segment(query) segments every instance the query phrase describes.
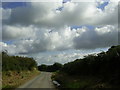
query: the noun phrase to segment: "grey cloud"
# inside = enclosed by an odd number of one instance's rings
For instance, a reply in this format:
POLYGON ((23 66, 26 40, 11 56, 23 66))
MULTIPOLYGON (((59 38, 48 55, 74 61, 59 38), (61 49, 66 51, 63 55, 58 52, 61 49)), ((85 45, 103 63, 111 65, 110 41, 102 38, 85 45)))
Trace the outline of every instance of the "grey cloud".
POLYGON ((91 50, 92 49, 108 47, 112 45, 116 45, 117 43, 118 33, 116 23, 117 25, 117 5, 113 3, 108 4, 103 12, 101 10, 96 8, 95 3, 73 3, 69 2, 64 4, 64 7, 62 11, 56 11, 56 8, 63 5, 54 3, 28 3, 32 6, 20 7, 9 10, 4 11, 7 15, 7 12, 10 16, 3 20, 3 28, 2 32, 3 36, 3 41, 12 40, 13 40, 13 44, 0 43, 3 49, 7 49, 10 54, 22 54, 30 56, 32 54, 36 54, 37 56, 32 55, 34 56, 32 57, 37 57, 38 56, 38 59, 37 59, 39 63, 51 63, 51 64, 56 61, 58 61, 62 63, 70 61, 80 57, 81 55, 75 52, 68 54, 64 53, 56 55, 39 55, 37 53, 50 51, 51 52, 59 51, 61 52, 65 50, 75 49, 78 50, 83 50, 87 49, 91 50), (69 26, 80 25, 85 25, 91 25, 95 27, 96 28, 92 30, 85 27, 80 28, 71 30, 69 26), (58 59, 59 56, 59 61, 58 59))
POLYGON ((36 28, 31 25, 27 27, 19 26, 3 25, 2 30, 2 39, 5 40, 15 40, 22 39, 31 38, 35 37, 36 29, 36 28))
MULTIPOLYGON (((41 29, 31 30, 34 31, 34 35, 33 35, 33 32, 28 32, 27 30, 26 35, 29 33, 32 35, 34 36, 28 36, 31 38, 29 39, 30 38, 25 39, 25 36, 23 39, 19 39, 19 38, 14 41, 13 44, 15 47, 13 49, 14 53, 16 50, 16 53, 32 53, 48 51, 62 51, 72 49, 91 49, 107 47, 114 45, 116 45, 118 42, 118 34, 117 25, 116 27, 114 26, 109 25, 98 28, 96 28, 93 30, 89 29, 85 27, 83 27, 79 29, 75 30, 71 30, 70 27, 66 27, 62 28, 63 29, 59 31, 55 31, 49 32, 49 29, 41 29)), ((11 33, 15 34, 14 29, 11 33)), ((12 46, 8 45, 8 49, 9 48, 12 46)))
POLYGON ((80 36, 79 36, 75 38, 74 39, 74 47, 77 49, 81 49, 81 48, 85 49, 100 48, 105 47, 109 47, 113 45, 117 45, 118 43, 118 32, 117 27, 113 29, 111 26, 104 26, 106 27, 110 27, 106 29, 103 30, 106 31, 102 34, 103 29, 102 31, 103 26, 102 28, 98 28, 100 29, 98 33, 97 32, 96 30, 89 30, 89 29, 80 36), (109 32, 105 32, 108 30, 111 30, 109 32))
POLYGON ((117 11, 118 7, 117 4, 113 3, 108 4, 108 6, 106 6, 104 11, 100 11, 102 10, 96 8, 96 3, 90 3, 92 2, 86 3, 75 3, 69 2, 64 4, 64 7, 62 11, 56 11, 56 9, 60 6, 62 6, 62 4, 54 3, 39 3, 33 2, 28 4, 32 5, 30 6, 16 8, 11 10, 11 16, 7 23, 3 21, 3 23, 7 24, 14 24, 29 25, 33 24, 42 27, 62 27, 64 25, 87 25, 85 24, 94 25, 105 25, 109 24, 111 25, 116 23, 117 25, 117 19, 118 14, 117 11))

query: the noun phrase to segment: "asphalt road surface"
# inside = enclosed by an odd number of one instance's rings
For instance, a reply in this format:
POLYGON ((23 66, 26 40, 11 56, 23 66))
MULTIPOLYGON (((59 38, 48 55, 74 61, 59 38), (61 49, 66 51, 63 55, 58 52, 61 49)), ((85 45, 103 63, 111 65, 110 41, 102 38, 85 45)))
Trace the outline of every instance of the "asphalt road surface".
POLYGON ((33 79, 29 81, 23 85, 18 88, 55 88, 52 82, 51 77, 51 73, 49 72, 41 72, 40 75, 39 75, 33 79))

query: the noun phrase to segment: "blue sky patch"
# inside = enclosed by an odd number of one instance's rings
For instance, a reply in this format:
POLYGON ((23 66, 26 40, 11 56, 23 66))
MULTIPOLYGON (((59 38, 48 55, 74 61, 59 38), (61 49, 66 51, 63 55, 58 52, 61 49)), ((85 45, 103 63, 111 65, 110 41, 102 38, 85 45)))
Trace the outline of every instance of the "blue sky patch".
POLYGON ((63 3, 65 3, 69 1, 72 1, 70 0, 63 0, 63 3))
POLYGON ((105 6, 106 6, 110 3, 108 2, 104 2, 104 3, 97 6, 97 8, 104 10, 105 6))
POLYGON ((7 41, 2 41, 5 43, 10 44, 8 45, 13 44, 14 40, 11 40, 7 41))
POLYGON ((71 30, 74 29, 82 28, 84 26, 90 29, 94 29, 96 27, 89 25, 83 25, 79 26, 71 26, 71 30))
POLYGON ((21 7, 26 6, 26 2, 2 2, 2 6, 4 9, 11 8, 21 7))
POLYGON ((62 6, 63 7, 59 7, 55 10, 62 11, 64 7, 62 6))

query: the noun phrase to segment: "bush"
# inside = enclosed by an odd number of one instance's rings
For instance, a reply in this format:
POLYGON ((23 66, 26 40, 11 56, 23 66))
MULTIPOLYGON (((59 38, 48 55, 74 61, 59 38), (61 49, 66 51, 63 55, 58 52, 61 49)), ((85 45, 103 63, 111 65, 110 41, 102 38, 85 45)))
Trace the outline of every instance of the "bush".
POLYGON ((6 52, 2 52, 2 64, 3 62, 2 67, 2 71, 15 71, 28 70, 33 70, 33 68, 37 68, 37 64, 33 58, 24 57, 16 56, 9 56, 6 52))
POLYGON ((62 64, 55 62, 57 63, 55 63, 52 65, 47 65, 43 64, 39 66, 38 67, 39 70, 42 71, 54 72, 61 69, 62 68, 62 64))
POLYGON ((117 82, 115 83, 120 84, 120 80, 119 82, 120 76, 120 68, 119 70, 120 66, 120 45, 116 46, 112 46, 107 52, 102 52, 96 55, 90 55, 86 56, 82 59, 78 59, 72 62, 71 62, 64 64, 63 69, 62 67, 61 71, 66 73, 70 75, 88 75, 86 76, 90 75, 98 77, 102 77, 102 78, 104 81, 117 82))

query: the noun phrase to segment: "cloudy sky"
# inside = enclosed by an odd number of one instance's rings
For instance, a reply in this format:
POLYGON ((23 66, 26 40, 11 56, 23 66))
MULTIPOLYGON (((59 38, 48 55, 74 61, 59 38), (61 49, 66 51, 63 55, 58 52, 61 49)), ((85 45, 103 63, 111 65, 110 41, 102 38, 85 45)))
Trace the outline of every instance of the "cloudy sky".
POLYGON ((118 3, 116 2, 112 2, 109 0, 106 1, 108 2, 104 2, 104 0, 97 0, 94 2, 76 2, 68 0, 63 0, 65 1, 57 2, 7 2, 3 2, 1 7, 2 13, 2 19, 2 29, 0 32, 2 31, 2 41, 0 41, 0 45, 3 47, 0 50, 0 51, 5 50, 7 50, 10 55, 20 55, 24 56, 33 57, 38 63, 39 64, 52 64, 55 62, 65 63, 71 61, 72 61, 78 58, 82 58, 85 55, 93 53, 97 53, 102 51, 106 51, 110 47, 113 45, 117 45, 118 43, 118 3))

